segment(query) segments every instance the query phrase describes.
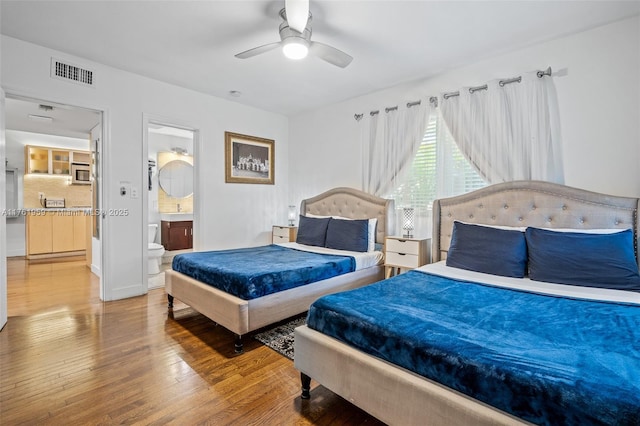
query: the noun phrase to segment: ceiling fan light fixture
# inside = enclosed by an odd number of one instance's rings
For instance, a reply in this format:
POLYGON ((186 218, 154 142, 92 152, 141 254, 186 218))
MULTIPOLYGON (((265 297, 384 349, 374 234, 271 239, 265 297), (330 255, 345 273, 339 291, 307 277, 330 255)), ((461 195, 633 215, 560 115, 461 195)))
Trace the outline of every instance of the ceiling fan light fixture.
POLYGON ((293 60, 297 60, 305 58, 308 54, 309 49, 308 46, 308 42, 302 38, 294 37, 291 39, 283 41, 283 46, 282 50, 284 55, 288 58, 293 60))
POLYGON ((259 55, 281 47, 285 57, 294 60, 304 59, 309 53, 333 65, 344 68, 350 64, 353 59, 350 55, 336 48, 317 41, 311 41, 312 31, 312 14, 308 9, 309 0, 286 0, 285 7, 280 10, 279 15, 282 19, 279 29, 280 41, 270 43, 241 52, 235 55, 236 58, 245 59, 259 55))

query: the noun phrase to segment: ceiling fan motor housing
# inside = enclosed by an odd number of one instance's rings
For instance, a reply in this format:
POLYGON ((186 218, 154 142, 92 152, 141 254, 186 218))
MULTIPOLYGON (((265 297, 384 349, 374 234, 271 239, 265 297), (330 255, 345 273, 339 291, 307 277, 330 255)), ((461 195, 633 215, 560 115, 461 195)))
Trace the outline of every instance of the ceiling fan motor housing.
POLYGON ((279 32, 281 41, 285 42, 294 42, 306 45, 308 47, 310 43, 310 39, 312 34, 311 24, 312 20, 312 15, 310 11, 308 16, 307 24, 303 32, 301 33, 295 30, 290 27, 286 17, 286 9, 281 9, 279 14, 283 21, 279 27, 279 32))
POLYGON ((312 32, 309 26, 306 27, 303 33, 299 33, 298 31, 291 29, 286 21, 281 24, 279 28, 279 32, 281 40, 284 44, 292 43, 296 43, 303 44, 309 47, 312 32))

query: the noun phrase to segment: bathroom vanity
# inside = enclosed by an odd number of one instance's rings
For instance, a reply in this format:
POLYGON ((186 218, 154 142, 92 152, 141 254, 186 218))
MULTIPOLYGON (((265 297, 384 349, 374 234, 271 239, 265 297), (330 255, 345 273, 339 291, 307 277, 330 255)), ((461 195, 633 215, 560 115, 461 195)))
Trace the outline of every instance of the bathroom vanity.
POLYGON ((186 213, 163 213, 161 216, 161 243, 167 251, 189 249, 193 248, 193 218, 192 214, 186 213))

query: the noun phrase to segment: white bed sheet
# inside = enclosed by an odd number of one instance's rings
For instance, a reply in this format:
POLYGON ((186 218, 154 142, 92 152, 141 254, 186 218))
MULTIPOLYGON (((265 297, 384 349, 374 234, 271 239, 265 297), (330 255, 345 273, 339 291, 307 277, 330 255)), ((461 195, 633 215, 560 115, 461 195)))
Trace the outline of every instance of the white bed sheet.
POLYGON ((626 303, 640 306, 640 293, 621 290, 599 288, 568 285, 536 281, 526 278, 516 278, 499 276, 466 270, 447 266, 445 260, 423 266, 415 270, 451 278, 475 282, 484 284, 521 290, 550 295, 568 297, 572 298, 626 303))
POLYGON ((289 242, 287 243, 282 243, 276 244, 281 246, 304 251, 322 254, 326 254, 346 256, 351 256, 355 258, 356 265, 355 270, 363 269, 378 265, 382 263, 384 256, 381 251, 363 252, 359 252, 331 249, 329 248, 299 244, 295 242, 289 242))

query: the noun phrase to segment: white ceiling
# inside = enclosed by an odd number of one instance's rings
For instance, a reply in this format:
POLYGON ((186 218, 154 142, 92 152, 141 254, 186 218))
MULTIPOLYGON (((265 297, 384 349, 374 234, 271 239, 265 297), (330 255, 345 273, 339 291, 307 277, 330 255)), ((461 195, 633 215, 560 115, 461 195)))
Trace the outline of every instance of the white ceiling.
POLYGON ((289 116, 318 107, 338 102, 405 82, 421 79, 495 55, 604 24, 640 13, 640 1, 341 1, 311 0, 310 9, 313 15, 313 40, 331 45, 350 54, 355 60, 344 70, 314 57, 293 61, 286 59, 278 49, 250 59, 236 59, 234 54, 278 40, 279 12, 285 0, 263 1, 70 1, 0 0, 0 32, 6 35, 187 88, 289 116), (241 97, 232 97, 229 91, 241 91, 241 97))
POLYGON ((7 98, 5 105, 5 121, 7 129, 54 135, 82 139, 89 143, 90 130, 100 122, 100 113, 90 110, 66 106, 50 102, 35 102, 29 99, 15 98, 7 98), (50 118, 52 122, 30 119, 30 115, 50 118))

